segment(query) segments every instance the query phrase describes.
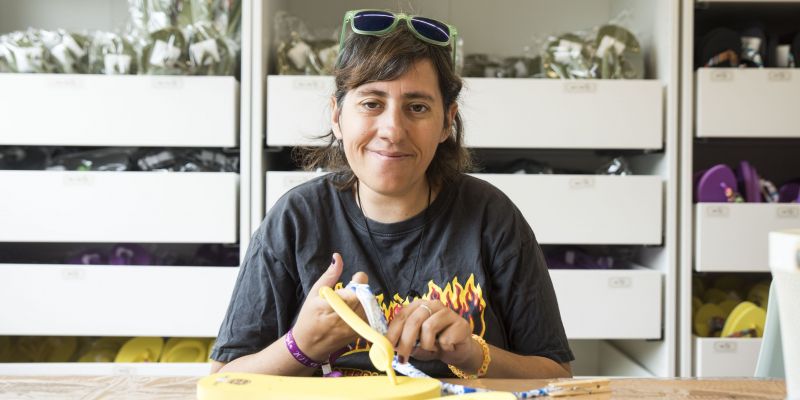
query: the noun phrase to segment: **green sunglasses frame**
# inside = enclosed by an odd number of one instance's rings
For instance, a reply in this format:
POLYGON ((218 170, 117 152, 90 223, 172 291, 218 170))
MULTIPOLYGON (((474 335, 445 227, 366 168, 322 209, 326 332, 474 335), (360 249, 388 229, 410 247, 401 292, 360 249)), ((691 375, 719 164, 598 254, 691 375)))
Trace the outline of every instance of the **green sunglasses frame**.
POLYGON ((436 21, 446 25, 448 29, 449 40, 445 42, 437 41, 426 37, 418 32, 410 21, 416 17, 432 19, 416 15, 409 15, 402 13, 396 13, 388 10, 368 9, 348 10, 344 16, 340 35, 339 50, 339 56, 341 56, 341 52, 343 48, 346 35, 345 32, 348 22, 350 23, 350 29, 355 33, 363 35, 378 36, 385 35, 395 30, 401 21, 405 20, 410 32, 420 40, 431 44, 445 47, 450 45, 452 50, 453 69, 455 68, 456 56, 456 39, 458 35, 457 29, 453 26, 437 20, 436 21), (354 18, 359 12, 374 11, 388 13, 394 17, 393 23, 385 29, 378 31, 366 31, 358 29, 354 26, 354 18))

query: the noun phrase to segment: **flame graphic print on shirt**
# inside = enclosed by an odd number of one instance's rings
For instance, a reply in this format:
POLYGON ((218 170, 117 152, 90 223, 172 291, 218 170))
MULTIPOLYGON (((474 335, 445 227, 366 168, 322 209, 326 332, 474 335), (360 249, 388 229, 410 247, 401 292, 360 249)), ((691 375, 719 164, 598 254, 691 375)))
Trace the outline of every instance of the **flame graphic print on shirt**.
MULTIPOLYGON (((446 282, 443 289, 431 280, 427 285, 427 290, 420 298, 426 300, 439 300, 446 306, 462 317, 468 320, 473 333, 483 337, 485 332, 484 312, 486 304, 480 284, 475 284, 475 274, 471 274, 463 285, 459 282, 458 277, 454 277, 451 282, 446 282)), ((388 322, 391 322, 404 305, 410 304, 416 298, 403 298, 395 293, 387 304, 384 294, 378 294, 376 298, 381 307, 388 322)), ((362 338, 349 345, 343 356, 369 350, 370 343, 362 338)), ((334 289, 337 290, 343 288, 343 283, 338 283, 334 289)))

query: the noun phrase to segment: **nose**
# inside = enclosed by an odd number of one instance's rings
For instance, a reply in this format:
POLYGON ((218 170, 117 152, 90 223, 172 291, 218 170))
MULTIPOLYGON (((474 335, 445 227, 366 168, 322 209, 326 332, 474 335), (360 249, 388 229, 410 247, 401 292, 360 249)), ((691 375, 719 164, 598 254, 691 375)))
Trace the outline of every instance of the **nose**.
POLYGON ((405 121, 405 117, 401 106, 390 103, 386 108, 379 118, 378 135, 381 139, 385 140, 391 143, 396 143, 402 140, 406 132, 405 121))

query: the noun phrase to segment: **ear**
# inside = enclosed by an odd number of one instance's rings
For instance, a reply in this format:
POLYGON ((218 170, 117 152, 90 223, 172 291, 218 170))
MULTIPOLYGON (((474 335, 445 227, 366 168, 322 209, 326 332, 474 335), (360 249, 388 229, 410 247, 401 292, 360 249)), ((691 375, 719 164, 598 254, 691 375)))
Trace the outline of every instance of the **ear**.
POLYGON ((335 96, 331 96, 330 100, 331 118, 332 130, 336 139, 342 139, 342 134, 339 126, 340 118, 340 113, 338 108, 335 96))
POLYGON ((454 102, 449 108, 445 117, 448 123, 442 131, 442 135, 440 139, 440 144, 447 140, 451 133, 453 129, 455 122, 455 118, 457 114, 458 110, 458 105, 454 102))

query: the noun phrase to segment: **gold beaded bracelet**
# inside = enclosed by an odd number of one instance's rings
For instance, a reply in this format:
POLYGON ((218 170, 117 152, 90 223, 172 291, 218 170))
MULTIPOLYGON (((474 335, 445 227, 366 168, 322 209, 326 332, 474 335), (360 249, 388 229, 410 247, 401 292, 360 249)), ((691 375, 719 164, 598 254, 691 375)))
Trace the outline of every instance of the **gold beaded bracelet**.
POLYGON ((491 359, 489 348, 485 340, 478 335, 472 333, 472 339, 476 341, 481 346, 483 357, 482 363, 476 374, 468 374, 462 370, 452 365, 448 364, 448 366, 453 374, 462 379, 476 379, 486 375, 491 359))

